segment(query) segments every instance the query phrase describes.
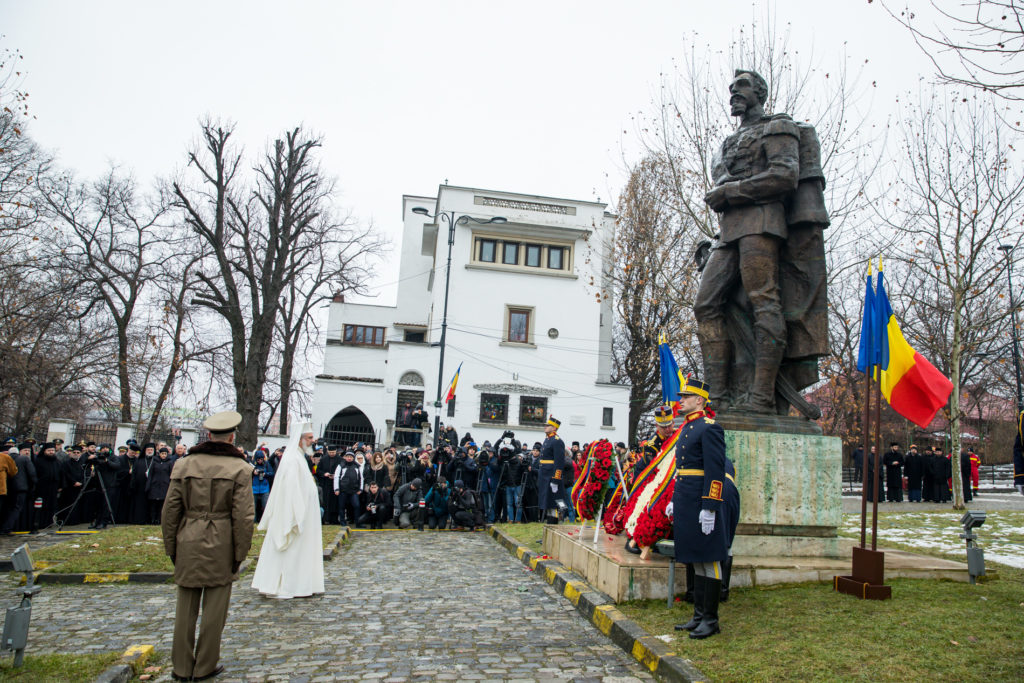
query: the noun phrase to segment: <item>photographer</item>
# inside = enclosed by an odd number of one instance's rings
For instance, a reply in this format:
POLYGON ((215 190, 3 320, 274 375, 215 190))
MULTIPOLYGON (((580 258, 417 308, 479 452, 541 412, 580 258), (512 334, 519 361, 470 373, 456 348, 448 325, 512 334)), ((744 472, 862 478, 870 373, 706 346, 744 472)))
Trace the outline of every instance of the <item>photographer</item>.
POLYGON ((396 454, 395 459, 395 470, 396 486, 400 487, 405 485, 414 478, 412 471, 415 465, 415 460, 413 452, 407 449, 396 454))
POLYGON ((346 451, 344 455, 344 460, 335 470, 333 485, 333 491, 339 502, 339 513, 342 524, 355 524, 359 516, 360 505, 359 496, 361 489, 361 473, 354 460, 354 452, 346 451))
POLYGON ((478 475, 478 488, 484 509, 484 518, 490 523, 494 523, 496 495, 498 487, 499 469, 497 465, 497 456, 493 454, 493 450, 489 447, 485 447, 477 457, 478 475))
POLYGON ((458 529, 468 528, 472 531, 478 526, 484 526, 480 501, 475 491, 466 487, 463 481, 457 480, 454 485, 454 489, 449 502, 449 512, 452 518, 453 528, 458 529))
POLYGON ((376 481, 370 481, 368 489, 365 493, 365 502, 363 506, 363 511, 358 520, 357 528, 364 528, 368 522, 371 529, 382 529, 382 525, 389 517, 391 501, 387 492, 378 485, 376 481))
POLYGON ((268 500, 274 471, 267 458, 266 452, 261 449, 255 452, 253 460, 252 488, 255 506, 255 523, 260 522, 268 500))
MULTIPOLYGON (((115 456, 111 456, 111 448, 109 444, 101 444, 99 453, 90 453, 87 459, 87 467, 90 463, 93 468, 94 480, 99 480, 95 485, 98 490, 96 494, 96 504, 97 516, 92 528, 105 529, 108 525, 113 523, 111 508, 117 505, 118 497, 118 485, 117 478, 121 468, 121 461, 115 456)), ((163 494, 166 495, 166 487, 163 494)))
POLYGON ((73 446, 69 449, 68 457, 62 466, 62 476, 61 493, 58 500, 59 516, 63 516, 65 525, 78 525, 87 517, 83 514, 84 507, 79 500, 79 495, 85 482, 85 464, 81 459, 82 453, 80 447, 73 446), (79 501, 78 505, 74 504, 79 501))
POLYGON ((470 442, 467 447, 458 449, 456 454, 448 465, 446 473, 447 478, 451 481, 462 480, 468 488, 475 489, 476 487, 478 472, 478 466, 476 458, 477 452, 477 447, 475 443, 470 442))
POLYGON ((425 499, 428 525, 430 529, 445 529, 448 524, 449 515, 448 511, 451 492, 445 479, 442 476, 429 491, 425 499))
POLYGON ((499 442, 497 459, 500 466, 499 474, 505 506, 506 520, 510 522, 523 522, 522 497, 522 479, 527 469, 523 455, 520 451, 518 442, 511 439, 506 441, 503 436, 503 440, 499 442))
POLYGON ((414 525, 422 528, 423 521, 422 514, 425 506, 421 505, 424 501, 423 497, 422 482, 419 478, 415 478, 410 482, 400 487, 393 497, 395 523, 398 528, 407 529, 414 525))

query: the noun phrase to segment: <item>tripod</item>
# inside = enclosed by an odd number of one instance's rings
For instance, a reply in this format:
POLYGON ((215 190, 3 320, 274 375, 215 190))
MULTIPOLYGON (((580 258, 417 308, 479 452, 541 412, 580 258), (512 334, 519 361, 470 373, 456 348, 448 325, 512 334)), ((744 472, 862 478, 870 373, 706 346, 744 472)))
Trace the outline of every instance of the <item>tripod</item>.
POLYGON ((72 504, 66 508, 58 511, 55 516, 59 516, 66 509, 67 513, 58 523, 57 530, 62 531, 66 521, 74 512, 88 489, 90 482, 95 479, 99 483, 99 487, 102 494, 111 525, 115 524, 115 517, 104 482, 101 476, 98 476, 95 470, 95 466, 93 463, 86 471, 85 477, 81 488, 72 504))

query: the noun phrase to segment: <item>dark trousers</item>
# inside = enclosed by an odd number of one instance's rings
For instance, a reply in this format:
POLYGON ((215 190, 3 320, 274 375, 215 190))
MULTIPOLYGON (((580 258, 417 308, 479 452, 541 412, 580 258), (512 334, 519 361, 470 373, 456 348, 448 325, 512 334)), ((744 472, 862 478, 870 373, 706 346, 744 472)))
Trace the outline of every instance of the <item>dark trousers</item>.
POLYGON ((427 522, 430 529, 434 529, 438 528, 443 529, 447 528, 449 516, 447 512, 436 514, 432 512, 428 514, 427 522))
POLYGON ((17 530, 22 530, 23 528, 20 523, 25 507, 27 495, 27 491, 9 491, 7 498, 7 508, 2 527, 2 532, 7 533, 17 530))
MULTIPOLYGON (((152 524, 160 524, 162 510, 164 499, 149 499, 149 519, 152 524)), ((101 511, 102 509, 102 500, 101 502, 101 511)))
MULTIPOLYGON (((119 498, 119 487, 115 486, 109 486, 105 488, 106 496, 105 498, 103 489, 97 488, 95 495, 96 526, 114 524, 114 518, 111 514, 112 511, 116 512, 119 498)), ((156 511, 157 519, 159 519, 163 501, 152 501, 158 504, 156 511)))
POLYGON ((333 496, 333 487, 324 489, 325 499, 325 524, 337 524, 341 523, 341 519, 339 515, 340 503, 340 496, 333 496))
POLYGON ((368 524, 373 528, 382 528, 383 523, 387 521, 390 515, 390 510, 379 506, 375 512, 365 511, 358 518, 358 525, 364 526, 368 524))
POLYGON ((465 527, 472 527, 476 525, 476 516, 474 512, 466 510, 460 510, 453 513, 452 517, 454 526, 465 527))
POLYGON ((360 502, 358 493, 351 493, 339 492, 338 496, 334 496, 338 501, 340 521, 341 524, 355 524, 359 516, 360 502))
POLYGON ((269 496, 269 492, 254 494, 255 518, 256 523, 259 523, 265 510, 269 496))

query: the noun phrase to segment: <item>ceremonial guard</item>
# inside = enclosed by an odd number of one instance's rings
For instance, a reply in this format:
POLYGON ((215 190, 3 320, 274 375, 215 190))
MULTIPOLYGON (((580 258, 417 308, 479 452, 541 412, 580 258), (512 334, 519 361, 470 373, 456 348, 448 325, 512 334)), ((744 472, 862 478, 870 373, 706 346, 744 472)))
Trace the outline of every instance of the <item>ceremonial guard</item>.
POLYGON ((1014 478, 1014 484, 1019 493, 1024 494, 1024 410, 1022 410, 1018 416, 1017 432, 1013 448, 1014 478))
POLYGON ((705 410, 709 395, 708 384, 689 378, 680 391, 680 412, 685 416, 675 448, 675 485, 671 507, 673 521, 676 562, 694 564, 694 614, 690 622, 676 626, 676 630, 689 630, 690 638, 702 639, 720 632, 718 613, 723 577, 722 564, 727 560, 738 513, 738 496, 735 507, 730 504, 731 492, 728 487, 735 489, 734 477, 728 473, 730 464, 726 456, 724 431, 705 410))
POLYGON ((210 433, 210 440, 190 448, 187 456, 175 463, 163 508, 161 524, 165 549, 174 566, 174 581, 177 585, 177 602, 172 645, 172 677, 176 680, 202 680, 220 674, 224 669, 219 664, 221 637, 227 616, 232 585, 251 546, 254 522, 254 500, 252 492, 252 467, 234 444, 235 430, 243 418, 235 410, 212 415, 203 425, 210 433), (201 606, 202 614, 197 642, 195 628, 201 606))
POLYGON ((562 423, 550 415, 544 429, 546 437, 541 449, 538 477, 538 509, 542 517, 553 517, 556 524, 559 518, 558 507, 559 501, 564 504, 562 492, 563 488, 562 474, 565 463, 565 445, 556 432, 562 423))

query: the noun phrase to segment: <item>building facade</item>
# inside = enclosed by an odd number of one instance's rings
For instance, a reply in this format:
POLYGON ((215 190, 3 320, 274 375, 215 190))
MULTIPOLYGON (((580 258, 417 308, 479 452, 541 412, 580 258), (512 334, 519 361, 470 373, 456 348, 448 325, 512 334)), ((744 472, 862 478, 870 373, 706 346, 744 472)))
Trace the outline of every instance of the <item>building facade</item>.
POLYGON ((612 305, 606 258, 615 230, 615 217, 606 212, 604 204, 442 185, 436 197, 403 196, 403 234, 394 307, 335 301, 330 307, 323 371, 316 378, 313 408, 314 427, 331 442, 344 445, 360 441, 389 445, 406 405, 423 404, 432 427, 439 409, 441 423, 454 425, 461 436, 470 431, 475 442, 494 441, 507 429, 525 444, 543 440, 543 427, 549 414, 561 419, 563 440, 585 442, 601 438, 626 440, 629 386, 611 384, 612 305), (454 219, 445 352, 441 394, 442 401, 454 373, 461 367, 455 399, 437 408, 440 339, 446 299, 445 280, 450 228, 442 213, 454 219), (419 207, 438 219, 412 211, 419 207))

